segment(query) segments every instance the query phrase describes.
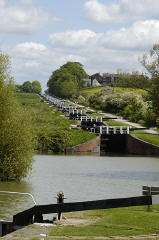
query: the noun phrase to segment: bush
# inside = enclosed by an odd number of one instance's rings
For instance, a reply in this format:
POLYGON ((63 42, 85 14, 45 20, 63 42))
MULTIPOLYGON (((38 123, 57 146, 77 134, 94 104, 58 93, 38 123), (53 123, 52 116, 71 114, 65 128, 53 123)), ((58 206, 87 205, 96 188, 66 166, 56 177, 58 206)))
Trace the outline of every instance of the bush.
POLYGON ((143 106, 141 102, 137 101, 137 99, 135 98, 133 98, 130 103, 130 104, 126 106, 122 112, 122 116, 127 119, 133 122, 137 122, 142 119, 143 119, 143 106))

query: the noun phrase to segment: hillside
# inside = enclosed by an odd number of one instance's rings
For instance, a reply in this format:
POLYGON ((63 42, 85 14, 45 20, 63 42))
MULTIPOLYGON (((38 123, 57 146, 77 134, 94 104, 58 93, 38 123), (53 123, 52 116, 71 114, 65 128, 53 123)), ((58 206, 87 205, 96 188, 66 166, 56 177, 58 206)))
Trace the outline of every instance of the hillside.
POLYGON ((66 147, 70 147, 86 142, 95 137, 95 134, 83 131, 84 130, 70 130, 70 124, 76 124, 76 121, 67 119, 66 120, 65 115, 57 111, 57 109, 47 103, 36 94, 28 93, 17 93, 17 98, 19 102, 22 106, 24 108, 28 111, 30 116, 32 120, 32 130, 36 138, 36 142, 35 149, 39 152, 51 153, 56 152, 64 152, 66 147))

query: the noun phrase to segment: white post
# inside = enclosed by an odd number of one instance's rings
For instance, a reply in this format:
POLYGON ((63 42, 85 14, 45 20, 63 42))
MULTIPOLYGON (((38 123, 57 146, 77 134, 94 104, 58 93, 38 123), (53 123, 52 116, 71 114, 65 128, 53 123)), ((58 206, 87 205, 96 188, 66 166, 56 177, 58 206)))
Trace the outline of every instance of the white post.
POLYGON ((114 127, 113 132, 115 135, 116 133, 116 127, 114 127))
POLYGON ((129 126, 127 126, 127 134, 129 134, 130 133, 129 128, 129 126))
POLYGON ((45 240, 46 234, 40 234, 40 240, 45 240))
POLYGON ((106 133, 109 134, 109 127, 110 126, 106 127, 106 133))
POLYGON ((123 127, 121 125, 120 130, 120 134, 123 134, 123 127))

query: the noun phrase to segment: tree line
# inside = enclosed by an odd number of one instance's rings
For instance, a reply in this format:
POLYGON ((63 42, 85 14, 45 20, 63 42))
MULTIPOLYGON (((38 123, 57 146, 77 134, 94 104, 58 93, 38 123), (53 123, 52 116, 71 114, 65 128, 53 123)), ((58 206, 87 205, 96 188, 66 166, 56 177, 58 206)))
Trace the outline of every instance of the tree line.
POLYGON ((42 90, 40 82, 37 80, 36 80, 32 82, 28 81, 26 81, 21 85, 16 85, 17 89, 22 92, 27 93, 35 93, 40 94, 42 90))

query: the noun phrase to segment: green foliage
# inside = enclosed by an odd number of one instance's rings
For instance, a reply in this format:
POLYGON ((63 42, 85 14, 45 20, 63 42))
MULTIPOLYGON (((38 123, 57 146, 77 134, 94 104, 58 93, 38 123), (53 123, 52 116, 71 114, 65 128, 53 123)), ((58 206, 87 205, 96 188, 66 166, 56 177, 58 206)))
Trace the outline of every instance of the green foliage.
POLYGON ((132 98, 129 104, 129 105, 126 106, 122 112, 122 116, 127 119, 133 122, 137 122, 142 119, 143 119, 143 104, 135 98, 132 98))
POLYGON ((22 91, 27 93, 31 93, 32 91, 32 83, 29 81, 27 81, 23 83, 21 87, 22 91))
POLYGON ((154 115, 151 110, 152 106, 151 107, 151 102, 147 101, 146 102, 146 97, 145 92, 140 92, 128 89, 128 91, 123 91, 123 89, 109 87, 105 87, 103 90, 89 97, 89 101, 90 105, 99 110, 100 109, 106 112, 115 113, 113 114, 119 115, 129 120, 134 122, 138 122, 142 120, 142 123, 147 126, 154 126, 154 115))
POLYGON ((152 102, 153 110, 153 111, 156 115, 156 119, 158 118, 159 114, 159 44, 154 44, 152 48, 148 54, 144 54, 142 58, 139 59, 141 64, 142 64, 151 76, 151 89, 149 93, 150 98, 152 102))
POLYGON ((20 180, 21 178, 26 176, 31 167, 32 162, 33 144, 32 145, 33 139, 28 115, 24 112, 16 101, 14 94, 14 86, 12 83, 12 78, 9 77, 8 70, 7 68, 11 65, 8 57, 6 56, 0 55, 0 67, 4 68, 0 74, 0 137, 0 180, 6 181, 9 180, 20 180))
POLYGON ((60 97, 67 98, 74 97, 78 95, 78 90, 84 86, 84 78, 87 78, 88 76, 84 70, 82 65, 80 63, 76 62, 67 62, 67 63, 60 67, 60 68, 53 72, 47 84, 49 93, 60 97))
POLYGON ((136 88, 145 89, 150 88, 151 84, 151 83, 150 79, 146 76, 136 71, 135 71, 131 73, 126 73, 122 72, 118 74, 118 80, 112 85, 117 87, 132 88, 136 88))
POLYGON ((34 146, 37 151, 41 153, 45 153, 64 152, 67 147, 71 147, 87 141, 94 138, 95 134, 91 133, 81 130, 70 130, 70 124, 76 124, 76 121, 72 120, 65 119, 57 109, 46 103, 40 97, 35 94, 18 93, 17 96, 18 100, 21 104, 29 113, 31 117, 32 121, 33 129, 37 139, 37 144, 34 146))
POLYGON ((36 80, 31 83, 30 81, 28 81, 24 82, 20 87, 20 89, 23 91, 21 92, 30 93, 35 93, 40 94, 42 90, 41 85, 39 81, 36 80))
POLYGON ((140 62, 148 72, 152 77, 158 75, 159 75, 159 44, 154 44, 152 48, 149 52, 148 54, 144 54, 141 59, 140 57, 139 59, 140 62))
POLYGON ((32 92, 39 94, 40 94, 42 90, 41 85, 39 81, 36 80, 32 82, 32 92))

